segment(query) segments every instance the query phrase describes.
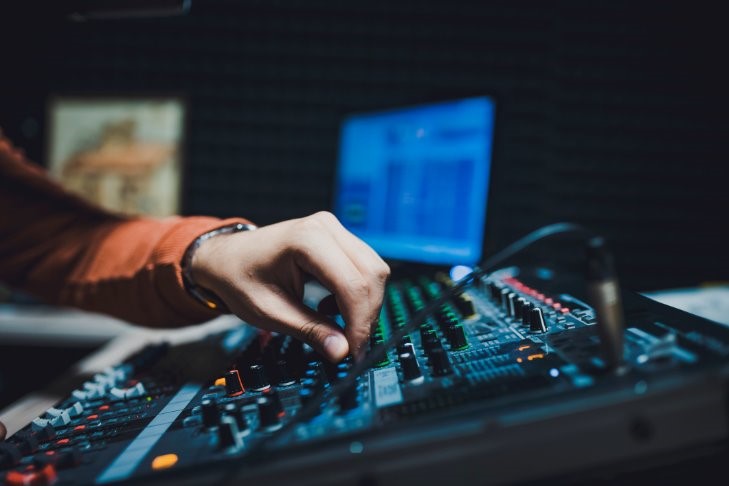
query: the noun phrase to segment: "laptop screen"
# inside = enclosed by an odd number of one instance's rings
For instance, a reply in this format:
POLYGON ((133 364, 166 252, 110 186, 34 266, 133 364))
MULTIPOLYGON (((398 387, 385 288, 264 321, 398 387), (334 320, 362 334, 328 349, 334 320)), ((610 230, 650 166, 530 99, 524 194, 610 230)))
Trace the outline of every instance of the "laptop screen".
POLYGON ((482 252, 493 136, 494 104, 487 96, 349 116, 342 124, 334 211, 345 227, 364 240, 385 258, 432 264, 473 264, 479 260, 482 252))

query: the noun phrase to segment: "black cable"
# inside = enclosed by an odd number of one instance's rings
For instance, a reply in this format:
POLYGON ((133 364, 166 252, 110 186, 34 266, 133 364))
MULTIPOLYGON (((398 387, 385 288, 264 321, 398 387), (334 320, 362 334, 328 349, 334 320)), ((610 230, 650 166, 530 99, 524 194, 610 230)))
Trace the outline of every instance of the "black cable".
MULTIPOLYGON (((580 234, 586 237, 591 237, 595 235, 583 226, 573 223, 555 223, 538 229, 515 241, 502 250, 483 260, 476 266, 470 274, 442 293, 440 297, 431 301, 419 311, 402 327, 392 332, 387 340, 374 348, 361 360, 354 364, 346 376, 322 391, 303 406, 293 418, 272 434, 251 445, 242 459, 245 459, 268 452, 268 445, 276 442, 302 423, 318 415, 323 405, 330 400, 335 399, 351 387, 356 385, 356 379, 383 358, 388 351, 399 343, 404 336, 414 331, 436 309, 496 267, 533 244, 548 237, 563 234, 580 234)), ((239 470, 235 468, 220 481, 226 482, 239 470)))

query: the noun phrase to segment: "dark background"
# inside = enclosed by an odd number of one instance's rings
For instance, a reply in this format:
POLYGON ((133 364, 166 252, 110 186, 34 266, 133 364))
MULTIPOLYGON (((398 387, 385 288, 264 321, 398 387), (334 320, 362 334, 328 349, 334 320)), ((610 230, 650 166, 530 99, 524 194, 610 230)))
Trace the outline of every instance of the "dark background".
MULTIPOLYGON (((187 17, 78 23, 66 21, 57 9, 17 1, 13 9, 1 8, 3 61, 0 65, 0 127, 35 160, 43 163, 46 107, 49 95, 71 93, 125 94, 178 93, 188 98, 189 128, 186 144, 186 214, 243 215, 260 224, 300 216, 330 207, 339 122, 346 113, 480 94, 494 95, 498 103, 494 174, 487 232, 487 251, 492 251, 540 225, 561 220, 579 221, 606 235, 614 246, 623 282, 633 289, 663 288, 729 278, 726 238, 729 203, 729 124, 727 120, 726 27, 719 12, 699 3, 546 1, 453 2, 425 0, 352 2, 311 0, 248 1, 196 0, 187 17)), ((574 260, 582 251, 575 244, 552 244, 533 257, 552 263, 574 260)))

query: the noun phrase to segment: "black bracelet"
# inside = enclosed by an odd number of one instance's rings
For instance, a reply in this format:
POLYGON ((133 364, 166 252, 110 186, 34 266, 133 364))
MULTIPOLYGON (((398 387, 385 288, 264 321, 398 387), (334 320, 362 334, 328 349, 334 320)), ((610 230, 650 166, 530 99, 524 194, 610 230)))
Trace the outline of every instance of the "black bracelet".
POLYGON ((183 282, 187 291, 208 308, 213 310, 217 310, 224 313, 229 313, 229 310, 219 297, 207 290, 199 287, 195 284, 192 275, 192 259, 195 252, 203 242, 215 236, 253 230, 257 229, 256 225, 248 224, 238 223, 231 225, 222 227, 205 233, 196 238, 190 245, 185 252, 182 263, 182 272, 183 282))

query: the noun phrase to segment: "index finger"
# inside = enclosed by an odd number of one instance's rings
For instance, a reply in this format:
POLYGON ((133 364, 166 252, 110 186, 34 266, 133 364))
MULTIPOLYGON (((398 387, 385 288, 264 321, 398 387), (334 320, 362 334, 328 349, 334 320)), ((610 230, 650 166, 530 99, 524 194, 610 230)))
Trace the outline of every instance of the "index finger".
POLYGON ((315 277, 333 293, 346 324, 344 332, 350 347, 350 352, 357 357, 364 351, 363 347, 369 336, 372 324, 377 318, 379 314, 379 307, 373 305, 370 297, 371 285, 344 251, 336 240, 326 231, 321 231, 308 236, 305 240, 299 242, 299 250, 296 254, 296 262, 302 269, 315 277))
POLYGON ((375 315, 370 324, 375 324, 379 316, 379 312, 383 304, 387 280, 390 274, 389 266, 380 258, 375 251, 364 242, 351 233, 337 222, 337 225, 331 228, 331 234, 358 269, 363 277, 368 282, 369 290, 369 301, 370 307, 375 315))

